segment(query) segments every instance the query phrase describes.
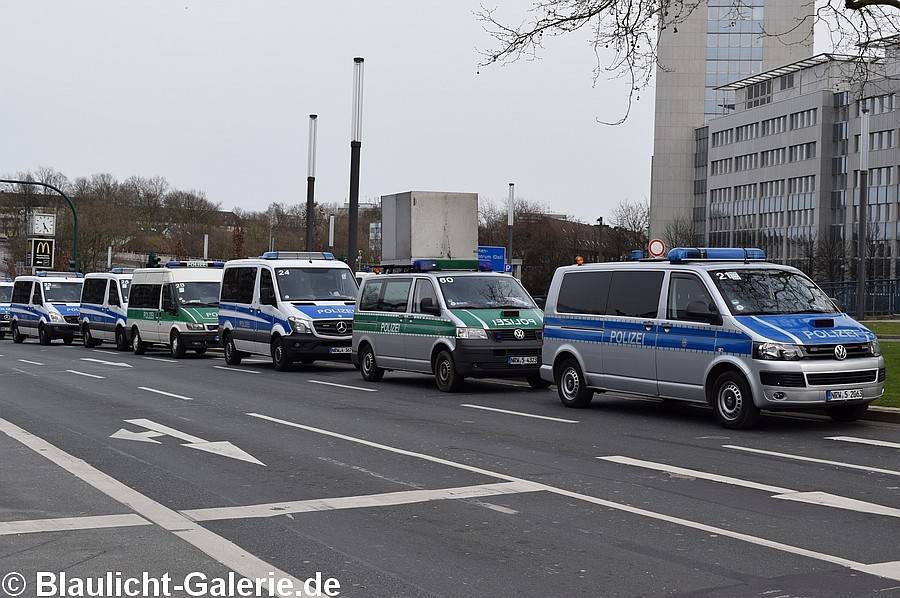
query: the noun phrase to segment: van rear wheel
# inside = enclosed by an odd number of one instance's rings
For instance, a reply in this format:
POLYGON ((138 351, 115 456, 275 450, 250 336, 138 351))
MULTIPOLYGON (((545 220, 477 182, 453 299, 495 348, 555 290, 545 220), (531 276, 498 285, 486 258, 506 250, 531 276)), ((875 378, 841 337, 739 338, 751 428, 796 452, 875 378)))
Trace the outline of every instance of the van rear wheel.
POLYGON ((132 328, 132 350, 135 355, 143 355, 146 351, 148 345, 141 340, 140 333, 137 327, 132 328))
POLYGON ((243 356, 242 352, 237 350, 232 335, 228 333, 225 338, 224 349, 224 358, 227 365, 237 366, 241 363, 243 356))
POLYGON ((25 336, 20 333, 17 323, 13 323, 12 328, 12 336, 14 344, 20 344, 25 340, 25 336))
POLYGON ((383 379, 384 373, 384 369, 377 366, 375 355, 373 350, 370 345, 365 344, 360 352, 359 359, 359 367, 362 378, 366 381, 371 382, 377 382, 383 379))
POLYGON ((123 327, 120 326, 116 328, 115 337, 116 348, 120 351, 126 351, 130 349, 129 344, 123 327))
POLYGON ((593 397, 593 391, 587 387, 586 380, 578 362, 573 358, 568 358, 562 362, 556 373, 556 380, 559 398, 564 406, 572 408, 583 408, 589 405, 593 397))
POLYGON ((729 371, 719 376, 715 383, 713 395, 713 408, 716 419, 723 427, 731 429, 746 429, 752 427, 757 421, 760 409, 755 406, 750 388, 746 380, 741 374, 729 371))
POLYGON ((90 330, 89 326, 85 325, 82 331, 82 336, 83 346, 86 348, 92 348, 98 346, 100 343, 100 341, 94 338, 90 330))

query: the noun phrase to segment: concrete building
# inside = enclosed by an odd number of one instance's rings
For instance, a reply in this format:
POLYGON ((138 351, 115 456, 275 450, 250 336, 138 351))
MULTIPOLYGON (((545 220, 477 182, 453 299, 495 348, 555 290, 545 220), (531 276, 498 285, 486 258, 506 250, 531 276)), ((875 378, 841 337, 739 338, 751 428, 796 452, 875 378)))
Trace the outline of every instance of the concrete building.
POLYGON ((745 0, 737 4, 732 0, 709 0, 696 8, 686 21, 660 32, 656 78, 654 149, 651 172, 650 238, 664 238, 667 227, 693 218, 695 209, 703 210, 705 203, 704 190, 695 187, 695 131, 706 124, 712 117, 732 112, 735 107, 734 91, 720 86, 812 56, 813 3, 805 0, 745 0))

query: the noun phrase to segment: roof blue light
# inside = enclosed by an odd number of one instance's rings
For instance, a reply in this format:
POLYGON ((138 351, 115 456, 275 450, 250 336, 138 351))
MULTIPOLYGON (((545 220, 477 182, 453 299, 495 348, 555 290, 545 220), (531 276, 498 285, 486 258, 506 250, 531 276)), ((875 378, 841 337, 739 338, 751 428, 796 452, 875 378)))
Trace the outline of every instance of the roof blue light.
POLYGON ((335 260, 333 253, 329 252, 309 252, 287 251, 268 251, 261 254, 261 259, 273 260, 284 259, 332 260, 335 260))
POLYGON ((667 255, 667 259, 674 262, 698 260, 733 261, 765 260, 766 256, 763 250, 756 248, 686 248, 680 247, 671 249, 667 255))

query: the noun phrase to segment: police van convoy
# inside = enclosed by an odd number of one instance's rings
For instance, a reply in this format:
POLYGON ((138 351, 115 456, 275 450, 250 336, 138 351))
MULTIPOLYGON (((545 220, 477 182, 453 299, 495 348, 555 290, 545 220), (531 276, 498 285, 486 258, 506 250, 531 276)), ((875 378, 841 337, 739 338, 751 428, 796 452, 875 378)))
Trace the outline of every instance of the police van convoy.
POLYGON ((13 281, 10 277, 0 280, 0 339, 3 339, 11 330, 10 321, 10 307, 13 285, 13 281))
POLYGON ((17 276, 14 281, 10 309, 12 338, 15 343, 22 343, 26 337, 37 336, 41 345, 48 345, 55 339, 62 339, 65 344, 71 344, 78 331, 79 307, 83 278, 80 273, 42 271, 34 275, 17 276))
POLYGON ((113 342, 118 350, 125 351, 131 349, 127 324, 127 309, 129 290, 133 269, 127 268, 114 268, 108 272, 85 274, 80 304, 80 314, 79 321, 83 344, 87 348, 95 347, 105 341, 113 342))
POLYGON ((173 358, 183 358, 188 349, 202 355, 210 347, 218 346, 218 305, 224 262, 202 261, 170 261, 160 268, 142 268, 133 270, 128 302, 127 318, 133 354, 142 355, 150 345, 158 344, 169 347, 173 358))
POLYGON ((295 362, 310 363, 318 359, 349 359, 354 306, 358 290, 354 273, 346 263, 334 259, 333 254, 318 252, 280 252, 272 251, 258 258, 231 260, 225 264, 218 319, 218 325, 226 361, 230 365, 238 365, 245 356, 255 354, 270 356, 276 371, 289 371, 295 362))
POLYGON ((366 276, 357 300, 353 323, 352 361, 359 366, 363 380, 375 382, 381 380, 386 370, 401 370, 433 374, 441 392, 458 391, 465 377, 524 377, 533 388, 545 388, 550 385, 540 378, 542 314, 520 282, 510 275, 490 272, 490 261, 425 259, 415 261, 408 267, 385 268, 389 273, 366 276))
POLYGON ((629 392, 663 398, 709 403, 719 424, 727 428, 752 427, 761 409, 822 409, 836 421, 853 421, 864 415, 869 403, 883 395, 886 367, 875 335, 840 310, 819 287, 797 269, 767 262, 759 249, 679 248, 669 251, 667 260, 565 266, 555 272, 546 301, 541 376, 557 384, 560 401, 568 407, 587 407, 595 391, 629 392))

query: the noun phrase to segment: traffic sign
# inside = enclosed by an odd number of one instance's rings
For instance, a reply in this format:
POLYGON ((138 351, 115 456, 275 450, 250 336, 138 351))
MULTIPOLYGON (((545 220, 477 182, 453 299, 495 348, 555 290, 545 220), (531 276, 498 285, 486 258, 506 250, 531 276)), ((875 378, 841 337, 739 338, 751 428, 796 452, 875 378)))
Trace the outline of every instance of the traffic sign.
POLYGON ((648 252, 651 257, 661 257, 665 252, 665 245, 663 241, 659 239, 652 239, 648 244, 648 252))
POLYGON ((511 270, 507 270, 506 257, 506 247, 484 246, 478 246, 478 260, 490 260, 492 263, 493 272, 506 272, 511 270))

